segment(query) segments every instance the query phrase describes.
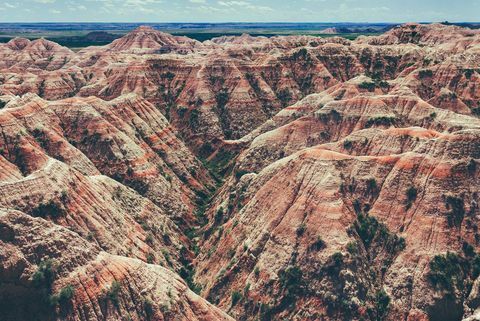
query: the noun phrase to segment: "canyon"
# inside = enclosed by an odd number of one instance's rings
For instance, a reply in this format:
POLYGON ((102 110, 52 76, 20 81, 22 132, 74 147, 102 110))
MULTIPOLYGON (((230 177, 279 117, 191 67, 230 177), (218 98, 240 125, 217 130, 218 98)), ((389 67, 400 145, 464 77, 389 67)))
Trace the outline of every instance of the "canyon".
POLYGON ((361 36, 352 41, 339 37, 290 36, 256 37, 248 35, 219 37, 204 42, 171 35, 143 26, 104 46, 87 47, 75 52, 45 39, 32 40, 16 38, 0 46, 0 320, 419 320, 480 320, 480 188, 480 31, 451 25, 407 23, 377 36, 361 36))

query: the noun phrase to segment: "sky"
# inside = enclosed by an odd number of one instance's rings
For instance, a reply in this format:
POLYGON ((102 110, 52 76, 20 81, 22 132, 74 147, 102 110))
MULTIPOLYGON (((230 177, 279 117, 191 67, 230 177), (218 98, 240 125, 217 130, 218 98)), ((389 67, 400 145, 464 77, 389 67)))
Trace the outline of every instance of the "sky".
POLYGON ((290 0, 123 0, 0 0, 0 22, 165 22, 411 22, 437 22, 441 21, 462 22, 476 22, 480 20, 480 0, 290 0))

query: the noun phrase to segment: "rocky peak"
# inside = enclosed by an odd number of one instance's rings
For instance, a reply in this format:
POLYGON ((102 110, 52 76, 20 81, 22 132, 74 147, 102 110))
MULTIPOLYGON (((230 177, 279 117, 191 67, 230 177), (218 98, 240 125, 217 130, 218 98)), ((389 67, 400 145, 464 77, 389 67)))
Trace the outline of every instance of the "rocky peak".
POLYGON ((178 37, 156 30, 149 26, 140 26, 131 32, 120 38, 112 42, 108 47, 108 49, 125 52, 154 52, 156 49, 164 52, 179 52, 184 53, 192 51, 195 46, 199 42, 185 37, 178 37))

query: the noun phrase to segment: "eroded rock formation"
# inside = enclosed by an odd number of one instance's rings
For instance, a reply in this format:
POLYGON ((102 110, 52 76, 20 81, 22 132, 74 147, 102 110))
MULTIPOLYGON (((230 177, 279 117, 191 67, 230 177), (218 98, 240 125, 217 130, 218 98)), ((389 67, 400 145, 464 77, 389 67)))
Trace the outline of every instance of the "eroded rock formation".
POLYGON ((0 246, 0 306, 7 320, 119 320, 398 320, 475 320, 480 314, 479 160, 480 156, 480 32, 455 26, 406 24, 375 37, 361 37, 356 40, 299 36, 265 38, 248 36, 216 38, 202 43, 142 27, 104 47, 88 47, 76 53, 45 40, 15 39, 0 46, 0 246))

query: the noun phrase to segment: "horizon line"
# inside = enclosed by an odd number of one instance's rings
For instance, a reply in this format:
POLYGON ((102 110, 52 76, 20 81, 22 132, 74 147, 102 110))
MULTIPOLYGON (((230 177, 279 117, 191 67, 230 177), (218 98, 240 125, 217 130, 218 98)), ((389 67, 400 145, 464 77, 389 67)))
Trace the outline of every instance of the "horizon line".
POLYGON ((299 24, 303 23, 308 24, 337 24, 341 23, 350 24, 396 24, 403 23, 401 24, 412 23, 428 24, 435 23, 468 23, 473 24, 480 23, 480 21, 451 21, 446 20, 442 21, 381 21, 377 22, 361 21, 339 21, 335 22, 315 21, 271 21, 267 22, 255 21, 223 21, 219 22, 203 21, 194 21, 164 22, 140 21, 24 21, 0 22, 0 24, 13 24, 30 23, 35 24, 42 23, 61 24, 59 23, 68 24, 81 24, 92 23, 107 24, 111 23, 118 24, 138 24, 142 23, 149 24, 273 24, 277 23, 288 24, 299 24))

